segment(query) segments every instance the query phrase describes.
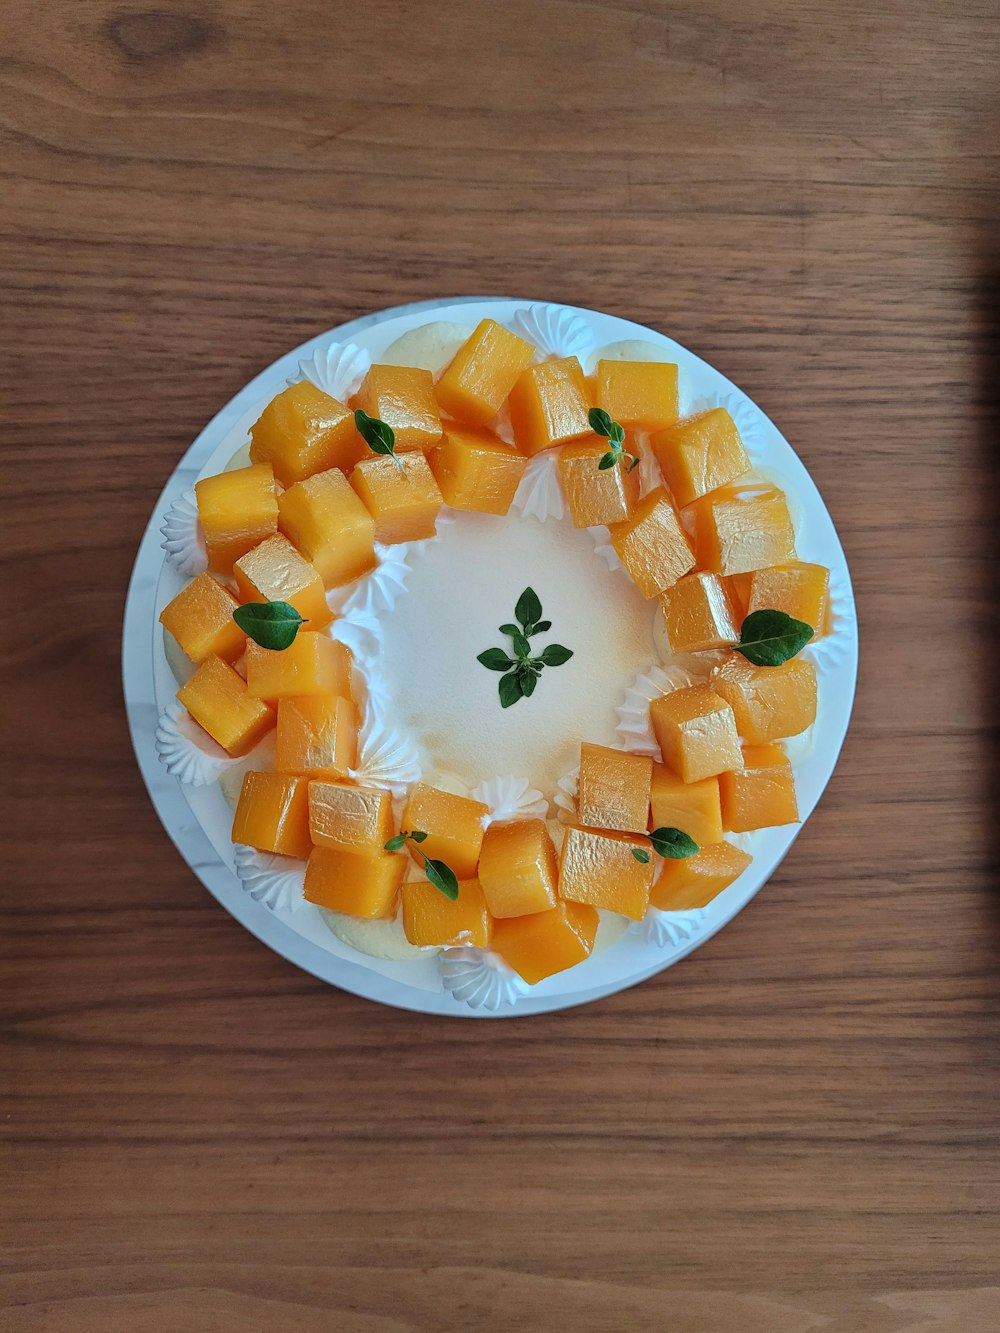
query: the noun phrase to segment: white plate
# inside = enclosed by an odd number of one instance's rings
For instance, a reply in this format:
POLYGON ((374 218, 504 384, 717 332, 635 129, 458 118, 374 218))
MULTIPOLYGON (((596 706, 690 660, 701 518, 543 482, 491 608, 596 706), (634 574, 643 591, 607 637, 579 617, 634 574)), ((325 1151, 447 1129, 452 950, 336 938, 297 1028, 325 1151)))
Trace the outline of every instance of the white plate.
MULTIPOLYGON (((803 825, 758 831, 749 837, 754 859, 746 873, 701 912, 653 913, 611 947, 495 1009, 465 1002, 443 984, 439 958, 389 963, 359 954, 330 933, 317 910, 307 903, 293 911, 254 899, 237 878, 229 832, 232 814, 217 785, 184 786, 159 763, 154 739, 159 717, 172 701, 177 686, 165 656, 157 615, 187 580, 163 558, 160 529, 164 514, 200 476, 219 471, 242 444, 264 404, 297 375, 297 366, 335 343, 357 343, 376 359, 400 335, 433 319, 473 325, 486 316, 509 324, 530 302, 468 298, 393 308, 326 332, 280 358, 241 390, 201 432, 164 488, 140 546, 126 605, 123 640, 124 689, 130 728, 141 770, 162 823, 189 865, 216 898, 240 923, 282 956, 320 978, 356 994, 396 1007, 455 1017, 508 1017, 547 1012, 585 1003, 638 983, 676 962, 721 929, 755 895, 785 855, 803 825)), ((587 349, 638 338, 659 344, 680 367, 683 407, 724 403, 736 418, 758 470, 775 474, 790 494, 800 557, 830 567, 836 617, 833 634, 817 652, 821 708, 808 742, 794 758, 799 805, 804 825, 830 778, 848 726, 857 671, 856 615, 846 560, 830 516, 805 467, 768 417, 723 375, 673 341, 631 322, 590 311, 535 305, 536 331, 579 342, 586 370, 587 349)))

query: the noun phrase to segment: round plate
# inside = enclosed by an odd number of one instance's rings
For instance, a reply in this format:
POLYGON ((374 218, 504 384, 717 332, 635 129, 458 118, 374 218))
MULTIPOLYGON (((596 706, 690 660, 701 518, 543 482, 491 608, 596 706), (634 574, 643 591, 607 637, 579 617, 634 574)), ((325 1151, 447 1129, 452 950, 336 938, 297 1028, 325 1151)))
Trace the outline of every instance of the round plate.
POLYGON ((332 935, 317 910, 306 904, 297 910, 270 907, 247 893, 235 871, 229 832, 232 814, 217 784, 199 788, 183 785, 158 762, 155 735, 160 714, 172 701, 177 686, 165 656, 158 613, 186 581, 164 560, 159 529, 165 513, 199 477, 220 470, 243 442, 264 405, 296 375, 298 364, 334 343, 350 341, 366 349, 375 360, 398 336, 431 320, 457 321, 471 328, 485 316, 507 324, 531 302, 468 297, 394 308, 331 329, 280 358, 242 389, 201 432, 165 486, 141 543, 127 597, 123 641, 124 690, 130 729, 140 767, 155 808, 178 850, 206 887, 239 922, 283 957, 327 982, 364 997, 401 1008, 454 1017, 509 1017, 548 1012, 588 1002, 642 981, 683 958, 732 919, 768 879, 813 810, 833 771, 849 722, 857 671, 856 615, 847 564, 831 518, 808 472, 775 426, 750 399, 710 366, 665 336, 617 317, 564 307, 533 306, 541 327, 557 328, 569 321, 598 348, 620 340, 637 339, 658 343, 680 367, 682 409, 722 403, 735 416, 757 470, 775 475, 790 496, 800 558, 830 567, 834 633, 810 652, 820 670, 819 713, 802 755, 793 757, 802 824, 750 834, 753 865, 703 911, 652 914, 610 947, 497 1008, 468 1002, 443 986, 437 957, 396 963, 366 957, 332 935))

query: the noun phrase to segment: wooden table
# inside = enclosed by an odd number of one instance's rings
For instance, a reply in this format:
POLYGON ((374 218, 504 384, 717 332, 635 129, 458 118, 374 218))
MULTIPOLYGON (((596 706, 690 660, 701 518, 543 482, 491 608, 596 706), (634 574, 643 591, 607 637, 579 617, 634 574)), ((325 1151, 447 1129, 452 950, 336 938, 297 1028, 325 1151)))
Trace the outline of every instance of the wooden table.
POLYGON ((399 1330, 403 1329, 970 1330, 1000 1326, 998 1111, 998 468, 996 3, 734 0, 346 5, 300 0, 150 6, 126 0, 7 0, 1 20, 3 314, 5 864, 2 1328, 17 1330, 399 1330), (162 483, 200 426, 259 368, 313 333, 374 308, 437 295, 488 292, 594 306, 662 328, 721 368, 771 413, 810 467, 838 524, 856 579, 864 660, 853 727, 831 788, 785 864, 747 912, 676 970, 591 1008, 521 1023, 455 1023, 389 1011, 323 986, 269 952, 225 915, 174 853, 145 795, 127 737, 119 686, 120 615, 134 552, 162 483))

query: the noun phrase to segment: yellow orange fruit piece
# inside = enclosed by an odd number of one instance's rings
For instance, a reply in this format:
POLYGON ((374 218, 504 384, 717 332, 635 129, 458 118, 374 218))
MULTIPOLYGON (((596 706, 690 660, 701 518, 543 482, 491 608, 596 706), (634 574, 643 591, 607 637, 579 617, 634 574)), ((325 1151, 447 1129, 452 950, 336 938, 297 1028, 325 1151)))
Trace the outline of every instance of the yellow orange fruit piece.
POLYGON ((622 523, 632 514, 639 500, 640 481, 637 468, 631 468, 629 459, 603 470, 598 465, 610 447, 608 441, 592 435, 584 442, 568 445, 561 450, 558 461, 561 484, 574 525, 579 528, 622 523))
POLYGON ((704 651, 731 645, 739 640, 737 617, 727 587, 719 576, 711 573, 695 572, 687 575, 661 594, 660 600, 670 650, 675 653, 704 651))
POLYGON ((336 467, 348 472, 367 450, 355 427, 353 413, 349 408, 307 380, 288 387, 274 398, 251 429, 250 458, 255 463, 269 463, 281 484, 287 487, 312 475, 336 467))
POLYGON ((532 360, 535 350, 531 344, 490 319, 484 319, 462 346, 436 385, 436 394, 439 405, 453 418, 474 425, 486 425, 495 417, 520 375, 532 360))
POLYGON ((457 899, 451 900, 426 880, 406 881, 402 888, 402 915, 404 932, 408 941, 418 947, 443 947, 465 945, 487 949, 492 931, 492 922, 483 891, 478 880, 473 878, 459 881, 457 899))
POLYGON ((767 609, 779 610, 813 627, 815 632, 814 638, 822 637, 827 631, 829 600, 829 569, 819 565, 796 561, 783 565, 775 566, 732 576, 731 581, 744 617, 758 610, 767 609))
POLYGON ((624 833, 593 830, 572 826, 567 829, 562 849, 558 890, 560 899, 585 904, 641 920, 647 909, 654 871, 654 854, 647 839, 624 833), (637 850, 647 858, 641 861, 632 854, 637 850))
POLYGON ((343 644, 332 640, 325 633, 300 630, 292 644, 284 650, 267 650, 251 640, 246 646, 247 690, 255 698, 274 700, 293 696, 336 695, 347 697, 351 695, 351 656, 343 644))
POLYGON ((280 698, 277 709, 276 748, 275 766, 278 772, 344 777, 357 761, 358 720, 357 711, 352 701, 343 696, 313 696, 280 698))
POLYGON ((589 827, 640 833, 647 831, 653 762, 650 758, 584 742, 581 747, 578 806, 579 822, 589 827))
POLYGON ((632 515, 627 520, 610 526, 612 545, 626 571, 645 597, 652 598, 669 588, 680 578, 694 568, 695 558, 690 541, 670 498, 664 488, 659 487, 638 502, 632 515))
POLYGON ((794 532, 784 493, 769 483, 728 484, 694 502, 689 511, 694 518, 698 563, 701 568, 726 575, 735 575, 795 560, 794 532))
POLYGON ((715 775, 687 784, 669 768, 661 764, 653 764, 650 804, 652 828, 676 828, 687 834, 700 848, 723 840, 723 832, 719 778, 715 775))
POLYGON ((735 651, 712 671, 711 688, 728 701, 734 712, 737 730, 744 740, 756 745, 799 734, 814 723, 817 709, 817 678, 814 663, 795 657, 776 667, 757 666, 735 651))
POLYGON ((309 824, 312 841, 319 846, 335 848, 347 852, 368 855, 384 850, 385 844, 393 835, 391 793, 385 789, 355 785, 349 782, 334 780, 312 780, 309 784, 309 824))
POLYGON ((308 779, 286 774, 252 771, 245 774, 232 829, 233 843, 249 845, 260 850, 302 859, 307 858, 312 850, 309 828, 307 790, 308 779))
POLYGON ((351 484, 374 519, 376 539, 383 544, 392 544, 429 538, 436 533, 436 518, 444 499, 423 453, 413 452, 401 455, 397 462, 387 457, 370 457, 358 464, 351 477, 351 484))
POLYGON ((234 562, 277 530, 278 510, 273 471, 266 463, 222 473, 196 482, 195 489, 199 519, 205 538, 209 570, 231 575, 234 562))
POLYGON ((748 832, 759 828, 777 826, 797 822, 799 818, 793 771, 782 746, 770 744, 743 747, 743 768, 719 775, 724 828, 731 832, 748 832))
POLYGON ((275 712, 266 702, 250 696, 245 680, 230 664, 215 656, 210 656, 202 662, 195 673, 178 691, 177 698, 195 721, 231 756, 238 757, 248 753, 275 724, 275 712))
POLYGON ((405 856, 380 851, 369 855, 318 845, 310 854, 305 874, 304 896, 307 901, 330 910, 368 919, 391 919, 396 917, 400 891, 407 864, 405 856))
POLYGON ((665 480, 678 505, 684 507, 706 494, 744 475, 751 465, 736 425, 728 411, 720 407, 692 415, 650 435, 650 444, 665 480))
POLYGON ((371 366, 357 394, 356 404, 369 415, 379 419, 393 429, 396 453, 403 453, 430 448, 440 440, 442 432, 440 412, 434 390, 433 377, 429 371, 417 368, 375 364, 371 366))
POLYGON ((233 613, 239 603, 227 589, 208 573, 202 573, 182 589, 160 613, 159 622, 168 630, 191 661, 198 663, 213 655, 228 660, 238 657, 245 647, 246 636, 233 619, 233 613))
POLYGON ((423 783, 418 783, 412 788, 402 821, 402 828, 408 831, 420 831, 429 836, 417 846, 407 844, 418 865, 422 865, 424 857, 445 861, 459 880, 475 878, 484 833, 483 820, 490 808, 480 802, 445 792, 423 783))
POLYGON ((490 431, 448 422, 440 443, 426 457, 446 504, 456 509, 502 515, 508 512, 527 465, 527 459, 515 448, 490 431))
POLYGON ((276 533, 234 562, 234 573, 240 598, 244 603, 255 602, 283 601, 294 607, 313 631, 322 629, 332 621, 333 615, 327 605, 323 581, 314 566, 308 563, 283 533, 276 533))
POLYGON ((531 456, 550 447, 588 435, 591 431, 588 415, 591 401, 578 358, 572 356, 548 360, 527 367, 521 374, 510 391, 508 405, 515 441, 521 453, 531 456))
POLYGON ((613 420, 624 426, 654 429, 675 422, 678 416, 678 367, 670 363, 600 360, 597 365, 595 375, 597 405, 607 411, 613 420))
POLYGON ((480 854, 478 875, 491 915, 495 918, 522 916, 550 910, 555 906, 558 877, 558 858, 544 819, 525 819, 501 823, 491 823, 485 833, 480 854))
POLYGON ((752 862, 751 855, 727 842, 702 847, 696 855, 685 859, 670 859, 663 861, 661 872, 651 892, 650 901, 652 906, 665 911, 681 911, 703 908, 742 874, 752 862))
POLYGON ((592 951, 599 921, 598 911, 586 905, 574 902, 561 902, 549 911, 494 921, 491 946, 528 984, 532 985, 584 961, 592 951))
POLYGON ((651 723, 665 763, 685 782, 695 782, 741 766, 742 758, 733 711, 728 702, 705 684, 698 684, 660 697, 652 701, 650 708, 651 723))
POLYGON ((360 497, 339 469, 334 468, 317 474, 291 486, 278 497, 279 527, 316 568, 326 587, 334 587, 349 582, 374 568, 375 521, 360 497))

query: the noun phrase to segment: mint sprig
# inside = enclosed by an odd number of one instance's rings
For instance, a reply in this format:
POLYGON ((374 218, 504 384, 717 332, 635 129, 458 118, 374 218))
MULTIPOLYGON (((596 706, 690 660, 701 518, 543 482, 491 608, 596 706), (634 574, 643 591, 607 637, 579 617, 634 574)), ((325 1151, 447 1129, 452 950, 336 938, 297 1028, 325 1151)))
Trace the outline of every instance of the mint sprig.
POLYGON ((501 705, 505 710, 522 698, 530 698, 534 692, 543 668, 563 665, 573 656, 573 652, 560 644, 550 644, 543 649, 540 655, 534 657, 530 640, 533 636, 551 629, 551 621, 542 619, 542 604, 534 590, 528 586, 518 599, 515 609, 517 624, 505 623, 498 628, 511 639, 511 650, 491 648, 478 655, 477 660, 489 670, 504 673, 498 686, 501 705))
POLYGON ((744 619, 741 629, 740 643, 734 647, 753 664, 768 667, 779 666, 798 654, 812 638, 814 633, 813 627, 792 617, 783 611, 772 609, 760 609, 752 613, 744 619))
MULTIPOLYGON (((700 849, 691 837, 677 828, 669 827, 660 827, 648 835, 648 840, 654 852, 664 859, 685 859, 696 854, 700 849)), ((650 853, 643 848, 632 848, 632 855, 638 861, 647 865, 650 860, 650 853)))
POLYGON ((625 432, 621 424, 613 420, 605 410, 596 407, 590 409, 588 413, 589 424, 594 433, 609 440, 610 448, 600 459, 598 465, 599 470, 608 470, 619 464, 624 464, 625 460, 630 460, 627 471, 631 473, 639 464, 640 458, 624 449, 625 432))
POLYGON ((356 428, 374 454, 390 457, 405 477, 405 468, 395 452, 395 435, 393 430, 387 423, 376 417, 371 416, 361 409, 355 409, 354 416, 356 428))
POLYGON ((259 603, 248 603, 237 607, 233 613, 233 620, 253 641, 263 648, 274 651, 280 651, 292 646, 301 625, 308 623, 293 606, 283 600, 259 603))
MULTIPOLYGON (((458 879, 454 872, 445 862, 427 857, 418 847, 417 856, 421 858, 424 871, 430 883, 452 901, 457 900, 459 893, 458 879)), ((409 831, 403 830, 386 842, 384 846, 386 851, 392 853, 401 851, 408 841, 417 844, 424 842, 428 836, 426 832, 417 830, 409 831)))

